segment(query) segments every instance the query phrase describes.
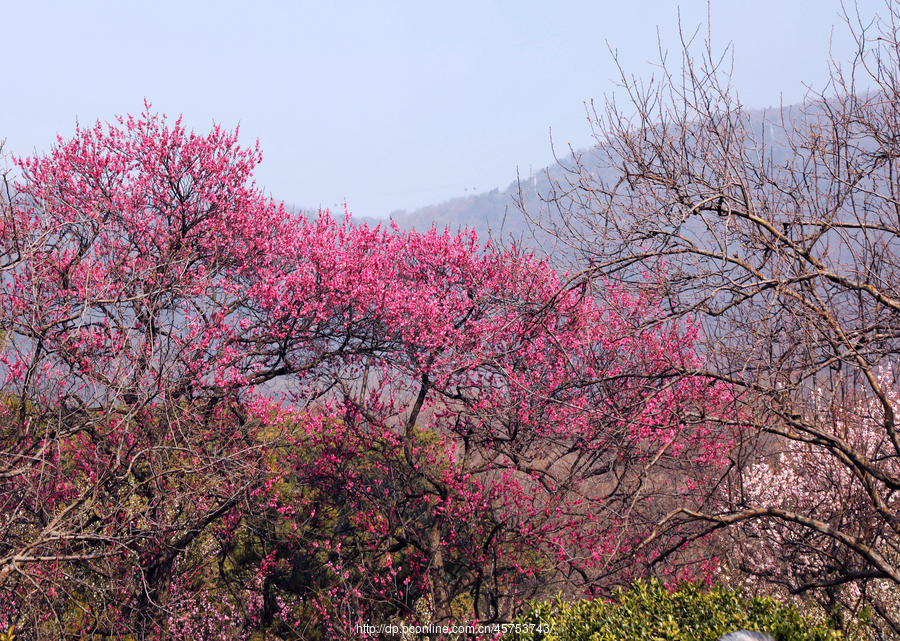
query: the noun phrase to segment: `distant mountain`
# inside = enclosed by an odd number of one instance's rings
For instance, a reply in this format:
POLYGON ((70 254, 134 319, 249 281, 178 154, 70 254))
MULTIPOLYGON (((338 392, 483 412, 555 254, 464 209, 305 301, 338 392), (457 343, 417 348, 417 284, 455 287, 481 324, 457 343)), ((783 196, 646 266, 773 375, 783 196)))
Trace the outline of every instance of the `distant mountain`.
MULTIPOLYGON (((524 203, 526 210, 531 214, 546 206, 541 199, 541 195, 546 196, 550 191, 550 179, 560 179, 564 171, 554 164, 531 175, 522 176, 512 182, 504 190, 497 189, 474 195, 454 198, 444 202, 419 208, 411 211, 399 210, 391 213, 389 217, 403 229, 423 230, 434 226, 440 229, 445 228, 455 231, 464 228, 474 230, 484 243, 489 239, 494 243, 515 244, 535 247, 535 239, 527 218, 519 204, 524 203)), ((592 154, 589 149, 579 153, 592 154)))
MULTIPOLYGON (((410 211, 398 210, 388 216, 403 229, 425 230, 433 226, 442 229, 446 227, 453 231, 465 228, 474 230, 483 242, 491 239, 494 244, 514 242, 519 245, 530 247, 539 253, 553 254, 561 250, 552 238, 535 229, 517 203, 523 202, 527 213, 533 217, 548 213, 547 199, 551 193, 553 182, 565 184, 567 176, 564 168, 573 166, 573 155, 568 155, 555 164, 513 181, 503 190, 498 189, 478 194, 456 198, 410 211)), ((779 123, 781 116, 776 109, 746 111, 750 118, 749 130, 760 135, 764 133, 766 146, 776 150, 775 157, 776 162, 787 158, 785 137, 778 127, 767 126, 763 132, 764 121, 779 123)), ((603 150, 595 147, 575 151, 582 165, 593 173, 598 173, 601 158, 607 158, 603 150)), ((799 123, 797 116, 802 110, 800 104, 784 107, 786 127, 793 121, 799 123)), ((387 224, 389 220, 366 217, 353 217, 357 222, 371 224, 387 224)), ((607 177, 611 177, 615 170, 606 168, 607 177)), ((551 211, 549 215, 558 217, 560 213, 551 211)))
MULTIPOLYGON (((516 202, 524 202, 526 210, 531 217, 547 213, 552 217, 559 217, 559 213, 548 209, 547 199, 551 192, 551 183, 566 184, 568 177, 564 167, 573 167, 573 155, 562 157, 559 163, 540 170, 529 176, 521 176, 504 190, 496 190, 471 196, 457 198, 411 211, 396 211, 389 216, 402 228, 422 230, 434 225, 440 228, 447 227, 453 230, 465 227, 475 230, 483 241, 489 238, 503 242, 514 241, 550 254, 557 250, 546 234, 535 231, 516 202)), ((763 139, 776 164, 785 161, 790 155, 784 128, 788 130, 801 125, 802 105, 789 105, 781 111, 777 108, 745 111, 750 121, 747 129, 758 141, 763 139)), ((618 172, 613 168, 600 169, 601 159, 609 163, 604 150, 595 147, 575 151, 582 165, 595 175, 601 171, 610 179, 618 172)))
POLYGON ((426 206, 410 212, 404 211, 395 211, 389 217, 402 228, 421 230, 433 226, 455 230, 465 228, 474 229, 481 239, 525 232, 524 218, 516 205, 517 185, 513 183, 503 191, 497 189, 484 193, 451 199, 442 203, 426 206))
MULTIPOLYGON (((518 182, 514 181, 505 190, 496 189, 478 194, 456 198, 410 211, 396 210, 383 219, 366 216, 352 216, 355 223, 384 226, 393 221, 402 229, 424 231, 434 226, 439 229, 448 228, 452 231, 472 228, 483 243, 492 238, 496 242, 502 239, 507 242, 514 238, 518 242, 530 237, 529 229, 526 219, 516 203, 520 192, 518 182)), ((521 194, 529 204, 538 200, 538 190, 548 191, 549 185, 545 169, 540 176, 523 179, 521 194)), ((315 217, 317 212, 308 208, 287 205, 289 210, 315 217)), ((335 217, 341 217, 332 212, 335 217)))

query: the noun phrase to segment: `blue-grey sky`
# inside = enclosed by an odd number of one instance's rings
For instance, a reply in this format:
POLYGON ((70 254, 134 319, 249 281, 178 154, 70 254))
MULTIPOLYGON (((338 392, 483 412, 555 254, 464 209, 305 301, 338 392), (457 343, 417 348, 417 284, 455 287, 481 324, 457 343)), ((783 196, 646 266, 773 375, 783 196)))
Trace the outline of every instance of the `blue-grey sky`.
MULTIPOLYGON (((584 102, 612 92, 617 75, 607 44, 617 50, 624 65, 640 77, 651 74, 659 37, 676 60, 678 14, 685 29, 706 28, 706 0, 468 1, 305 1, 213 2, 156 0, 152 2, 14 0, 0 3, 4 56, 0 130, 8 151, 21 155, 48 150, 58 133, 68 137, 78 121, 86 125, 121 114, 141 112, 144 98, 171 117, 182 113, 188 126, 203 131, 215 121, 229 128, 240 123, 242 141, 260 140, 265 159, 257 171, 257 183, 273 196, 306 207, 331 207, 346 200, 356 215, 378 216, 508 184, 519 168, 524 173, 551 163, 550 131, 557 146, 590 144, 584 102)), ((820 88, 825 79, 829 44, 837 58, 846 58, 851 44, 839 17, 840 0, 711 0, 713 47, 734 43, 734 82, 745 105, 760 107, 798 101, 804 96, 803 81, 820 88)), ((871 17, 883 3, 879 0, 859 0, 860 14, 871 17)))

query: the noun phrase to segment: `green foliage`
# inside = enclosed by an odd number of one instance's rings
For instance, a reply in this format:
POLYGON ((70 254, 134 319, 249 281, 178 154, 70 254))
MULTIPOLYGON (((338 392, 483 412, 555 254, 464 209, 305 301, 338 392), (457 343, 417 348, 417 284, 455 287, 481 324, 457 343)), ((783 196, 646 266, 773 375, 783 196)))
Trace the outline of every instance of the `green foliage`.
POLYGON ((808 621, 794 608, 769 598, 744 598, 737 592, 718 587, 706 590, 695 584, 684 584, 674 591, 667 590, 660 581, 654 580, 649 582, 635 581, 628 591, 618 589, 612 601, 588 600, 567 603, 559 599, 554 602, 534 604, 531 611, 517 619, 515 623, 524 624, 527 631, 509 634, 505 637, 517 641, 715 641, 725 633, 743 629, 768 633, 777 641, 836 641, 847 638, 824 624, 808 621))

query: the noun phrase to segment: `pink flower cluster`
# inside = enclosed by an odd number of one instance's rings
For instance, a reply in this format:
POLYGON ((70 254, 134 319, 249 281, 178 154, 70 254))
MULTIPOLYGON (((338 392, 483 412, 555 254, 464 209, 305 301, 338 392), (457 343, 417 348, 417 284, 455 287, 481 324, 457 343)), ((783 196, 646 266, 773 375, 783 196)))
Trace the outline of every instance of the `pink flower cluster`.
MULTIPOLYGON (((0 358, 5 410, 0 438, 0 581, 60 588, 52 605, 62 628, 82 587, 89 584, 115 626, 137 626, 197 639, 274 625, 298 626, 305 615, 340 637, 370 616, 416 617, 416 603, 427 596, 435 618, 500 619, 546 586, 583 590, 640 571, 633 550, 660 513, 651 498, 663 490, 668 469, 688 470, 690 487, 700 487, 723 460, 731 439, 715 426, 733 404, 728 388, 701 377, 674 376, 700 365, 692 347, 697 329, 657 324, 658 300, 608 287, 603 304, 561 279, 547 264, 521 252, 480 246, 474 233, 410 232, 290 214, 257 191, 250 179, 260 150, 240 148, 236 133, 194 134, 151 112, 79 131, 45 156, 20 161, 19 196, 1 230, 0 310, 5 336, 0 358)), ((101 628, 96 611, 82 624, 101 628)))

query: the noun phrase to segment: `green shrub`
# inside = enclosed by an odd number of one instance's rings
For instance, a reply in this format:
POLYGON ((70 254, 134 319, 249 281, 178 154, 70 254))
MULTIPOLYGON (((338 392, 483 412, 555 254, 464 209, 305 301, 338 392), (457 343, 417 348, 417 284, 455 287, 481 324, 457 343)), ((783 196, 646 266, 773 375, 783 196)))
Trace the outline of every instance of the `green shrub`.
POLYGON ((722 634, 742 629, 766 632, 777 641, 835 641, 848 638, 822 623, 814 623, 804 618, 796 609, 769 598, 742 598, 739 593, 721 588, 704 589, 696 584, 684 584, 675 591, 669 591, 659 581, 635 582, 628 591, 618 590, 613 600, 606 602, 602 600, 566 602, 559 599, 555 602, 532 604, 532 610, 514 622, 523 625, 503 638, 519 641, 716 641, 722 634))

